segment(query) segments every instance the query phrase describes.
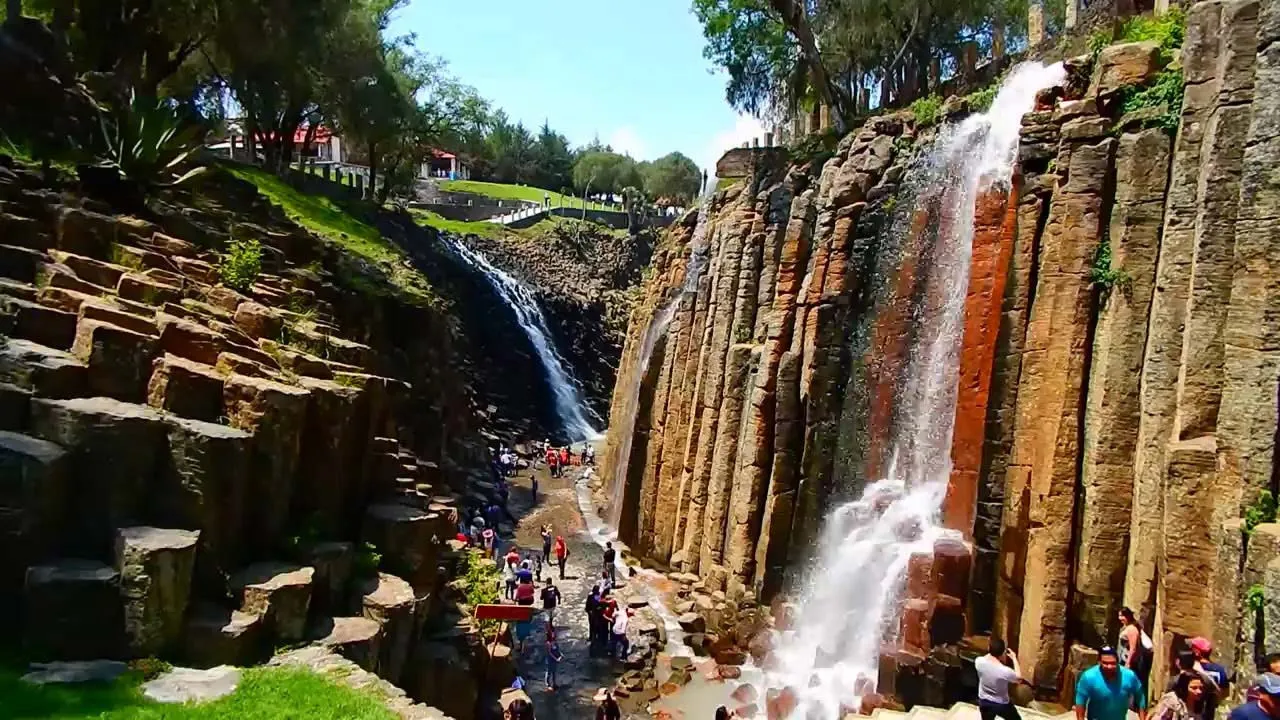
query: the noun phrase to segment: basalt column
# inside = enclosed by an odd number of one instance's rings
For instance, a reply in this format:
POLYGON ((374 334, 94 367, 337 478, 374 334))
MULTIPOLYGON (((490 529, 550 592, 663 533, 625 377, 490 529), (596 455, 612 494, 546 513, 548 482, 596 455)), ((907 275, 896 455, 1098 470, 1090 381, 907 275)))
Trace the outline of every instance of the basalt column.
POLYGON ((1110 221, 1109 238, 1113 267, 1123 268, 1125 281, 1103 291, 1094 342, 1085 419, 1086 428, 1081 479, 1079 552, 1076 567, 1074 599, 1072 603, 1073 638, 1096 649, 1109 638, 1122 599, 1133 491, 1133 465, 1139 417, 1139 381, 1146 338, 1146 320, 1152 296, 1170 157, 1170 138, 1162 128, 1122 134, 1117 148, 1115 201, 1110 221))
MULTIPOLYGON (((1090 337, 1092 308, 1089 269, 1106 219, 1107 195, 1115 140, 1107 136, 1109 120, 1086 116, 1063 124, 1057 167, 1061 177, 1053 195, 1042 243, 1035 299, 1029 321, 1018 396, 1014 444, 1007 474, 1007 496, 1026 503, 1025 558, 1018 650, 1026 675, 1040 689, 1056 691, 1066 652, 1066 617, 1073 559, 1073 535, 1082 413, 1090 337)), ((1005 546, 1005 560, 1019 553, 1018 547, 1005 546)), ((1018 516, 1006 507, 1006 523, 1018 516)))

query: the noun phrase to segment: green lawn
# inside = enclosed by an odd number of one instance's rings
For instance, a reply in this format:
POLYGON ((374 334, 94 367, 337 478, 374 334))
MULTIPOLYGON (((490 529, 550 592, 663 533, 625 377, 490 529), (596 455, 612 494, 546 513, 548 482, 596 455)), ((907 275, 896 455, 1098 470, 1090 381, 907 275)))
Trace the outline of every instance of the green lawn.
POLYGON ((292 220, 347 250, 374 267, 392 284, 411 295, 432 301, 434 296, 424 276, 413 268, 406 266, 406 258, 399 248, 385 238, 373 227, 358 219, 327 197, 303 193, 273 174, 252 166, 228 163, 222 166, 231 174, 255 185, 260 192, 273 203, 281 207, 292 220))
POLYGON ((114 682, 36 686, 21 681, 22 664, 8 663, 0 666, 0 718, 12 720, 177 720, 393 720, 396 716, 371 696, 338 685, 317 674, 302 669, 261 667, 244 670, 239 688, 232 694, 219 700, 198 705, 161 705, 148 700, 139 692, 140 677, 128 675, 114 682))
POLYGON ((431 227, 446 232, 463 235, 477 235, 485 237, 496 238, 503 236, 506 230, 503 226, 485 221, 472 222, 447 219, 435 213, 427 211, 412 209, 411 213, 419 224, 431 227))
MULTIPOLYGON (((544 193, 549 195, 553 207, 563 206, 580 209, 584 206, 581 198, 563 195, 559 193, 529 186, 473 181, 454 180, 439 182, 439 188, 444 191, 470 193, 497 199, 521 200, 541 204, 544 199, 544 193)), ((612 210, 616 208, 595 202, 589 203, 589 209, 612 210)))

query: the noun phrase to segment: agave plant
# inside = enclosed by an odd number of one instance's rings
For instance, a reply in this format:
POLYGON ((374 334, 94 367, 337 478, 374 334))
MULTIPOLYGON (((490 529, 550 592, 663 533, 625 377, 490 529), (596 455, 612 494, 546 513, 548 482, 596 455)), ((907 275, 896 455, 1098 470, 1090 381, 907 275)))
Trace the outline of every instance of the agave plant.
POLYGON ((120 177, 143 188, 171 187, 185 182, 208 170, 202 165, 181 172, 195 152, 202 148, 205 132, 199 124, 184 122, 175 108, 159 100, 141 97, 131 92, 129 103, 118 107, 114 113, 100 112, 101 146, 95 154, 99 158, 94 167, 118 172, 120 177))

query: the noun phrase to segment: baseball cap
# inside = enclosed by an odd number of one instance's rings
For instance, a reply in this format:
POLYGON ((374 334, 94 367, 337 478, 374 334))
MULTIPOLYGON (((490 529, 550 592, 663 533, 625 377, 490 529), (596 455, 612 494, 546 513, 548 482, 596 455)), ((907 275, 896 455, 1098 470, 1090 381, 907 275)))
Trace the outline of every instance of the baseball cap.
POLYGON ((1114 647, 1107 645, 1099 648, 1099 657, 1107 655, 1114 656, 1118 656, 1118 654, 1114 647))
POLYGON ((1267 672, 1258 676, 1254 684, 1255 688, 1268 695, 1275 696, 1280 696, 1280 675, 1267 672))
POLYGON ((1198 636, 1190 639, 1188 642, 1189 647, 1195 652, 1199 654, 1208 655, 1212 650, 1212 643, 1206 638, 1198 636))

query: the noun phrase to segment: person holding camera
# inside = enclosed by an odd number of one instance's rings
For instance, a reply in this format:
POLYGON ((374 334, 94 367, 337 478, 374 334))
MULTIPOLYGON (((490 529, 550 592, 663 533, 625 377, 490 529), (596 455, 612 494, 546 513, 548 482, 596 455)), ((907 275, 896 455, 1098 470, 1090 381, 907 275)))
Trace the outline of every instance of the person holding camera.
POLYGON ((978 705, 982 720, 993 720, 998 717, 1004 720, 1021 720, 1021 716, 1010 698, 1009 691, 1010 684, 1029 684, 1022 678, 1016 655, 1006 645, 1002 639, 992 637, 989 646, 989 653, 976 659, 974 663, 979 678, 978 697, 978 705))

